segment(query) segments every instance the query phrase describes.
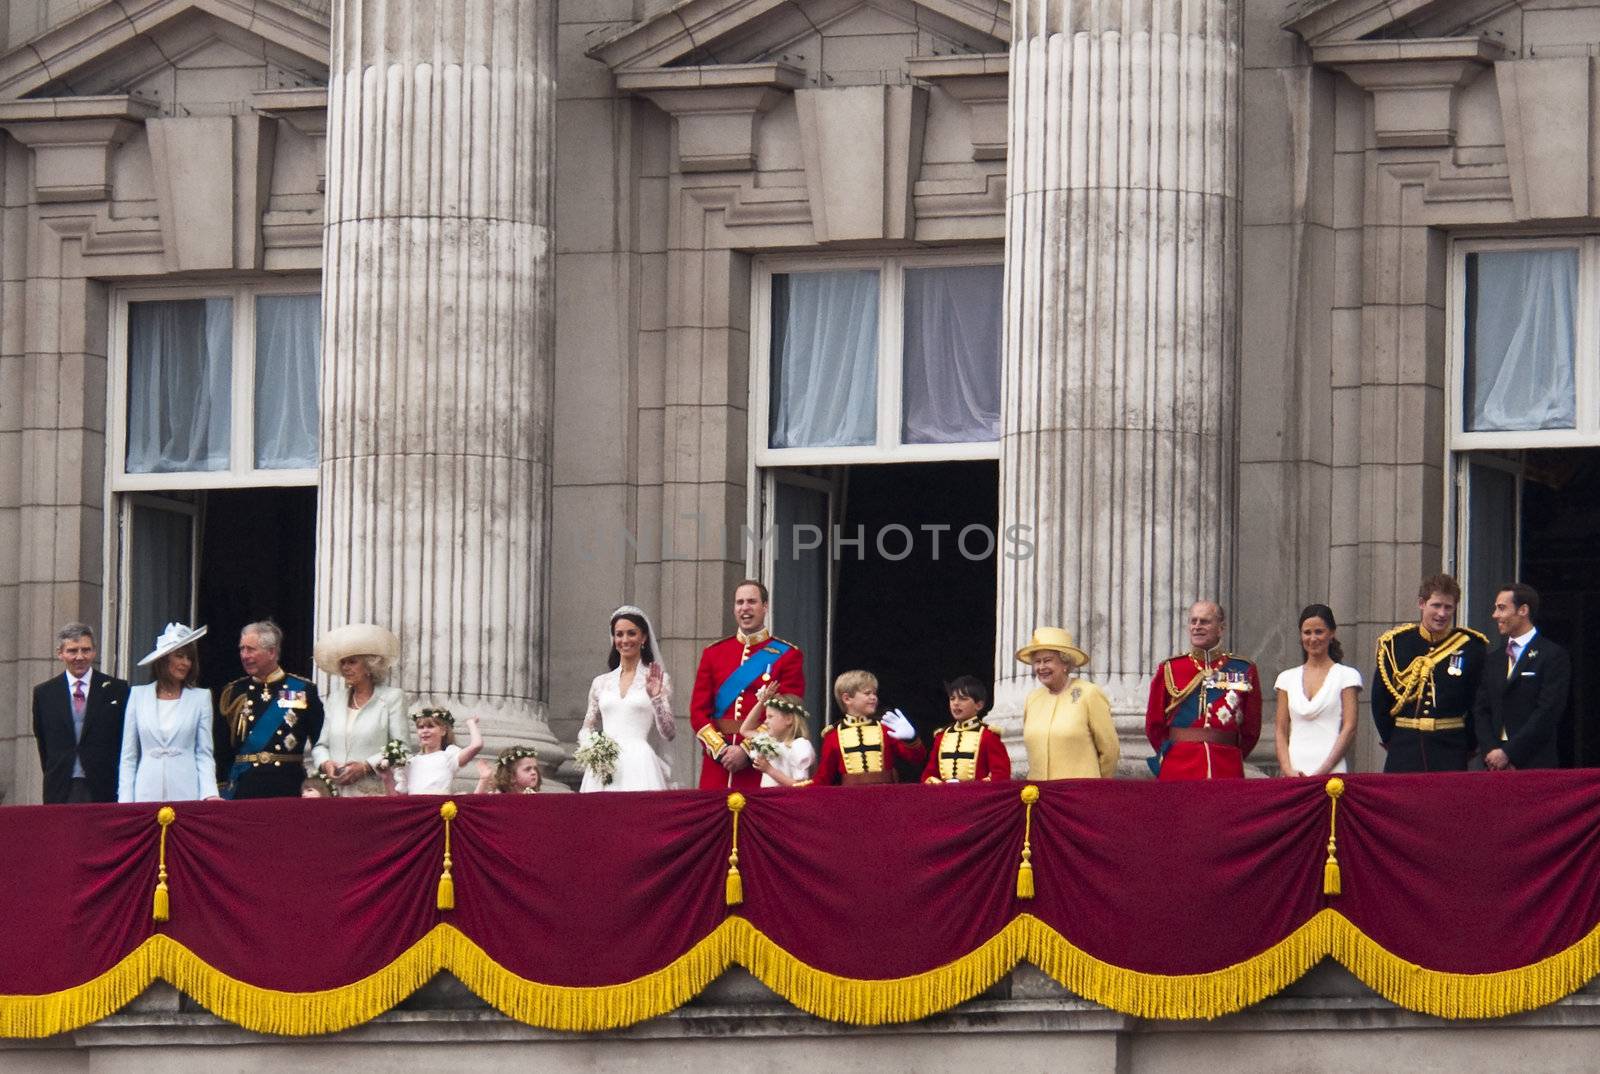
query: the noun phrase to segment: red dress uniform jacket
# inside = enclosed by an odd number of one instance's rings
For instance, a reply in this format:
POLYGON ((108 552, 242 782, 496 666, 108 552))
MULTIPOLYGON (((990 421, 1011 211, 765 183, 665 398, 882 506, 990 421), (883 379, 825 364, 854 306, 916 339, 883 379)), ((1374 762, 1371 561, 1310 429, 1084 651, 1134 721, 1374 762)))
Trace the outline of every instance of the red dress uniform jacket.
POLYGON ((1262 700, 1257 668, 1250 661, 1223 652, 1208 663, 1202 654, 1193 652, 1165 660, 1158 668, 1151 684, 1146 721, 1147 736, 1160 758, 1158 775, 1161 780, 1243 777, 1243 759, 1254 748, 1260 736, 1262 700))
POLYGON ((999 734, 980 721, 975 720, 968 724, 953 725, 940 730, 935 736, 923 774, 923 782, 982 781, 1005 781, 1011 778, 1010 759, 999 734))
POLYGON ((820 759, 814 784, 821 786, 862 783, 879 783, 896 782, 896 768, 903 765, 917 772, 923 768, 927 748, 916 738, 903 742, 897 739, 877 720, 847 721, 826 728, 822 738, 820 759), (841 742, 841 732, 847 741, 841 742))
POLYGON ((743 739, 737 730, 753 707, 758 690, 769 681, 777 681, 780 692, 800 695, 804 693, 803 653, 793 646, 780 657, 739 696, 719 721, 713 710, 718 689, 738 667, 772 637, 764 630, 748 637, 736 635, 725 638, 705 648, 700 659, 690 705, 691 726, 702 747, 702 765, 698 786, 703 789, 754 789, 760 786, 761 772, 750 765, 731 775, 715 758, 725 744, 739 744, 743 739))

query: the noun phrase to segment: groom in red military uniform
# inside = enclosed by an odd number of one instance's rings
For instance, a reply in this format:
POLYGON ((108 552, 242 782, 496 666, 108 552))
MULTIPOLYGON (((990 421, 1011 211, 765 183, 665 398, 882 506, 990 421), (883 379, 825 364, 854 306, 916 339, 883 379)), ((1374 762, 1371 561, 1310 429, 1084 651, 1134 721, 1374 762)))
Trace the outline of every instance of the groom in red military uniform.
POLYGON ((735 587, 733 612, 738 629, 735 634, 710 645, 702 652, 691 701, 690 722, 704 750, 699 788, 752 790, 760 785, 761 773, 751 765, 738 730, 762 688, 775 683, 777 693, 804 695, 803 654, 797 646, 773 637, 766 628, 769 594, 764 584, 749 578, 735 587))

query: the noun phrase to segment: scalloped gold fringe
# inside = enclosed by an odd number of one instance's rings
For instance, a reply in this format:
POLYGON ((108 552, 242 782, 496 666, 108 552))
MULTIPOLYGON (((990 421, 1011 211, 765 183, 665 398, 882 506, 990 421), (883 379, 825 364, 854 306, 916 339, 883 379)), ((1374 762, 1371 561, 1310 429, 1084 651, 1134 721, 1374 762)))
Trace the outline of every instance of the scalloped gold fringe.
POLYGON ((1239 964, 1196 975, 1159 975, 1116 967, 1084 952, 1031 914, 1020 914, 976 950, 924 973, 893 979, 851 979, 816 969, 783 950, 742 917, 731 917, 684 955, 658 971, 615 985, 584 987, 548 985, 522 978, 492 961, 482 948, 450 925, 439 924, 388 966, 349 985, 317 992, 286 992, 252 986, 213 969, 167 935, 153 935, 109 971, 82 985, 50 994, 0 996, 0 1037, 42 1037, 78 1028, 116 1012, 157 979, 165 979, 219 1017, 256 1032, 293 1036, 335 1032, 369 1020, 399 1003, 439 971, 448 971, 505 1016, 534 1026, 569 1031, 598 1031, 629 1025, 676 1009, 736 962, 794 1005, 823 1019, 865 1025, 910 1021, 936 1013, 976 996, 1025 959, 1078 995, 1129 1015, 1166 1019, 1210 1019, 1240 1010, 1281 990, 1330 954, 1373 990, 1401 1007, 1446 1018, 1485 1019, 1551 1004, 1600 974, 1600 925, 1568 949, 1525 967, 1481 975, 1432 971, 1396 957, 1367 937, 1335 910, 1325 909, 1281 941, 1239 964))

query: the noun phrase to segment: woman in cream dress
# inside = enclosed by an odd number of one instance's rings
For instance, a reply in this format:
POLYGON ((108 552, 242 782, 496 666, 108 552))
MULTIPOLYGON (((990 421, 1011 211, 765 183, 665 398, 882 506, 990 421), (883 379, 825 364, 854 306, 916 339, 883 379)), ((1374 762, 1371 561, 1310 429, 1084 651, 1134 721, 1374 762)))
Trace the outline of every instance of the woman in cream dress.
POLYGON ((1342 663, 1342 649, 1337 639, 1335 615, 1326 605, 1314 604, 1301 611, 1300 634, 1305 663, 1280 673, 1275 683, 1277 701, 1276 724, 1276 751, 1282 775, 1321 776, 1348 771, 1346 754, 1355 735, 1359 696, 1364 684, 1358 669, 1342 663))
POLYGON ((392 738, 408 743, 410 736, 406 697, 398 687, 383 685, 399 653, 399 640, 392 632, 372 624, 352 624, 335 629, 319 638, 314 647, 314 659, 320 669, 343 682, 330 689, 325 699, 325 719, 321 736, 311 750, 314 767, 331 781, 340 796, 380 796, 387 793, 379 768, 385 746, 392 738))
POLYGON ((1072 635, 1062 628, 1042 627, 1035 630, 1029 644, 1017 652, 1017 660, 1031 666, 1040 686, 1029 694, 1024 704, 1023 737, 1029 763, 1028 778, 1039 780, 1070 778, 1110 778, 1120 758, 1120 747, 1106 696, 1098 687, 1074 674, 1090 660, 1087 653, 1074 645, 1072 635))
POLYGON ((139 662, 140 666, 153 665, 153 682, 131 688, 125 716, 118 790, 118 802, 156 802, 187 801, 219 797, 212 743, 214 705, 209 691, 194 685, 199 677, 196 641, 206 633, 205 626, 192 630, 180 623, 168 624, 152 652, 139 662))

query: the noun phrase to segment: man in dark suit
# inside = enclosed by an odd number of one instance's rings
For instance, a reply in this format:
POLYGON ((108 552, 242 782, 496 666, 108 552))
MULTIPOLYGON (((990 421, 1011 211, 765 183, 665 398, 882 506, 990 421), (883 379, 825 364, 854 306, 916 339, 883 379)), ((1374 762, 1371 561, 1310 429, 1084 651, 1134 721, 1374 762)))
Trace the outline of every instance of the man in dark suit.
POLYGON ((1540 595, 1527 584, 1513 583, 1500 588, 1492 615, 1506 646, 1489 659, 1474 707, 1477 736, 1485 767, 1491 770, 1558 767, 1557 731, 1568 700, 1571 664, 1566 650, 1544 636, 1535 626, 1540 595))
POLYGON ((43 774, 45 803, 116 802, 124 713, 130 688, 128 683, 95 670, 96 646, 92 628, 77 622, 65 625, 58 633, 56 653, 66 672, 34 687, 31 716, 43 774))

